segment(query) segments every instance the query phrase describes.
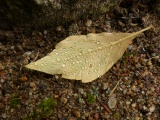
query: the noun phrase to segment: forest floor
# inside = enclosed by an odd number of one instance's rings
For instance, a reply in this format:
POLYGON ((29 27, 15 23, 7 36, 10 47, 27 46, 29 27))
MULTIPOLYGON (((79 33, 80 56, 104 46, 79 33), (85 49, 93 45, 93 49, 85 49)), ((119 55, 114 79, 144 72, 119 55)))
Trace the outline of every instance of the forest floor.
POLYGON ((97 19, 79 20, 67 26, 58 26, 55 28, 42 31, 29 31, 19 28, 14 28, 13 31, 0 31, 0 90, 0 119, 3 120, 60 120, 134 120, 160 120, 160 22, 157 14, 146 5, 138 3, 134 3, 128 6, 122 5, 118 6, 113 10, 97 19), (80 81, 77 81, 64 79, 59 75, 51 75, 27 69, 24 66, 32 61, 40 59, 52 51, 57 43, 70 35, 77 34, 81 34, 107 32, 134 32, 142 29, 150 25, 151 23, 156 28, 147 31, 135 38, 126 51, 121 59, 105 74, 92 82, 84 84, 80 81))

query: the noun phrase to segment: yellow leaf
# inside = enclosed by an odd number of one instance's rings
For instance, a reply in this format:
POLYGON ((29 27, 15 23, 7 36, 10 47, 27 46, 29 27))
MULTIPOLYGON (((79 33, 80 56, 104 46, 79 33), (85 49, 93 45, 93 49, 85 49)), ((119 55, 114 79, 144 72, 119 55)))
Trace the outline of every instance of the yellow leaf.
POLYGON ((51 53, 46 56, 35 62, 31 62, 30 64, 26 65, 27 68, 39 71, 50 74, 62 74, 62 77, 67 79, 80 80, 84 83, 90 82, 101 76, 105 73, 120 59, 127 48, 128 46, 135 37, 141 33, 153 27, 151 26, 148 27, 137 32, 131 33, 107 33, 105 32, 98 34, 91 33, 86 35, 78 35, 70 36, 65 39, 56 45, 56 49, 54 49, 51 53))

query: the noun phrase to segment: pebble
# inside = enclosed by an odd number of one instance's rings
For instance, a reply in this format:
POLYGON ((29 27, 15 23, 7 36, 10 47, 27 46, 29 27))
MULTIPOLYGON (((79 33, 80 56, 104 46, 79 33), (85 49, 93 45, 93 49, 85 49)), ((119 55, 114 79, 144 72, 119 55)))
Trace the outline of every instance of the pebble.
POLYGON ((96 113, 95 115, 94 113, 94 118, 97 119, 99 119, 99 115, 96 113))
POLYGON ((43 33, 45 36, 47 34, 47 30, 44 30, 43 33))
POLYGON ((22 62, 23 65, 27 65, 29 63, 28 59, 24 59, 22 62))
POLYGON ((86 22, 86 26, 89 27, 91 26, 92 22, 93 21, 89 20, 86 22))
POLYGON ((84 92, 82 88, 79 88, 78 90, 80 94, 83 94, 84 92))
POLYGON ((7 31, 5 34, 6 37, 10 39, 13 39, 15 35, 13 32, 14 31, 7 31))
POLYGON ((2 115, 2 119, 3 117, 4 119, 7 117, 6 113, 3 113, 2 115))
POLYGON ((22 77, 18 79, 22 82, 28 81, 27 80, 29 79, 25 76, 22 76, 22 77))
POLYGON ((62 114, 58 114, 58 118, 61 119, 62 118, 62 114))
POLYGON ((152 105, 149 109, 150 112, 154 112, 155 108, 155 105, 152 105))
POLYGON ((103 83, 102 85, 102 89, 105 90, 108 88, 108 83, 103 83))
POLYGON ((32 52, 28 51, 29 52, 25 52, 22 56, 24 58, 25 58, 31 55, 32 52))
POLYGON ((88 119, 89 120, 93 120, 93 118, 89 116, 88 119))
POLYGON ((56 29, 57 32, 58 30, 58 32, 63 30, 63 27, 62 26, 58 26, 56 29))
POLYGON ((110 97, 108 101, 108 107, 111 109, 115 108, 117 101, 118 100, 114 97, 110 97))
POLYGON ((126 101, 126 104, 129 105, 132 103, 130 101, 126 101))
POLYGON ((80 111, 76 109, 72 109, 72 113, 77 117, 80 118, 81 116, 80 111))
POLYGON ((134 91, 136 91, 136 86, 134 84, 131 89, 134 91))
POLYGON ((34 82, 30 82, 30 87, 35 88, 36 86, 36 84, 34 82))
POLYGON ((0 70, 3 70, 4 68, 4 67, 0 62, 0 70))
POLYGON ((136 103, 132 103, 131 105, 134 109, 136 107, 136 103))
POLYGON ((150 59, 147 63, 148 66, 151 66, 152 64, 152 63, 150 59))
POLYGON ((67 98, 66 98, 62 96, 61 98, 61 102, 64 104, 68 103, 67 102, 67 98))

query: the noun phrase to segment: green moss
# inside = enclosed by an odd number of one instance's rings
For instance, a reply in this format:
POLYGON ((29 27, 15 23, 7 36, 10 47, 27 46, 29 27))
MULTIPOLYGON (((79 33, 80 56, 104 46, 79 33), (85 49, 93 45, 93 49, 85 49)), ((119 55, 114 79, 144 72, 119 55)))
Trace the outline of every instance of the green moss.
POLYGON ((39 106, 38 107, 42 113, 43 114, 45 114, 43 115, 47 117, 50 116, 52 114, 57 103, 56 102, 53 98, 48 98, 44 100, 39 104, 39 106))
POLYGON ((113 118, 118 119, 120 119, 121 116, 117 113, 114 113, 113 116, 113 118))
POLYGON ((87 95, 86 100, 89 104, 91 104, 95 102, 95 98, 94 93, 93 95, 90 91, 87 95))
POLYGON ((10 103, 13 107, 17 107, 19 103, 19 98, 18 94, 15 93, 11 99, 10 103))
POLYGON ((57 103, 56 102, 53 98, 48 98, 40 102, 39 106, 38 104, 38 109, 35 109, 32 114, 23 119, 24 120, 40 120, 44 118, 45 119, 49 117, 51 117, 49 116, 53 113, 54 109, 55 108, 57 103))

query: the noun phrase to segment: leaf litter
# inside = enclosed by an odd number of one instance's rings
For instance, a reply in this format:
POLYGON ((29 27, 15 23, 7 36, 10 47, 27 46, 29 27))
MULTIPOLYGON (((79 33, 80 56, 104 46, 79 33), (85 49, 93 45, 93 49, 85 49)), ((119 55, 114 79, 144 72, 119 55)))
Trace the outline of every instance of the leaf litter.
POLYGON ((105 32, 97 34, 92 33, 85 35, 76 35, 70 36, 65 39, 57 44, 54 50, 46 56, 35 62, 31 62, 31 63, 25 66, 25 67, 42 72, 49 74, 62 74, 62 78, 64 78, 74 80, 82 80, 82 83, 87 83, 92 81, 96 79, 104 74, 120 59, 127 48, 134 38, 143 32, 153 27, 151 24, 150 26, 141 30, 137 32, 131 33, 109 33, 105 32))

